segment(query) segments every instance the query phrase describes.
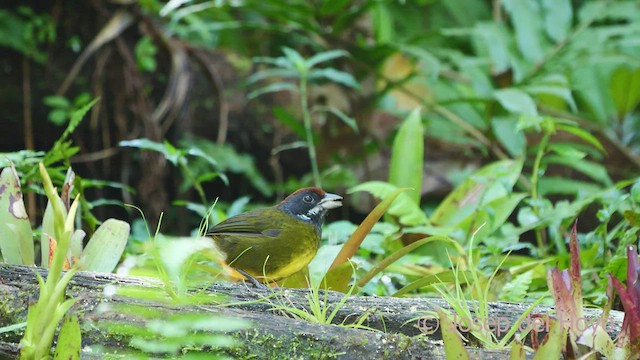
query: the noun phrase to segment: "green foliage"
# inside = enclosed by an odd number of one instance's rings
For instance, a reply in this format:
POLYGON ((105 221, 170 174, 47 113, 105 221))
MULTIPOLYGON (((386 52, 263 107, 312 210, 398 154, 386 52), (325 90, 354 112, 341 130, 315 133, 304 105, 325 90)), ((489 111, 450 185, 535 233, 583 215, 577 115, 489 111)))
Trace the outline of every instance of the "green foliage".
POLYGON ((0 46, 5 46, 18 51, 30 57, 39 62, 44 62, 46 58, 45 52, 38 48, 41 45, 51 43, 56 39, 56 30, 55 25, 49 14, 36 14, 29 6, 19 6, 15 12, 10 10, 0 9, 0 22, 2 25, 0 28, 0 46))
POLYGON ((159 152, 172 164, 180 169, 185 177, 188 181, 187 186, 193 185, 197 192, 203 205, 207 203, 207 198, 204 189, 201 187, 203 182, 220 177, 226 182, 228 181, 224 173, 210 170, 203 174, 196 177, 189 166, 189 160, 191 157, 201 159, 206 161, 210 167, 216 168, 217 164, 216 160, 204 152, 199 148, 195 146, 191 146, 186 148, 176 148, 166 140, 162 143, 152 141, 148 139, 136 139, 132 140, 124 140, 119 143, 120 146, 126 147, 130 147, 159 152))
MULTIPOLYGON (((84 114, 78 118, 73 116, 76 112, 87 105, 91 100, 90 94, 86 93, 82 93, 71 102, 67 98, 60 96, 48 96, 43 99, 44 104, 52 108, 49 114, 49 120, 56 125, 60 126, 63 125, 72 119, 74 122, 79 122, 84 116, 84 114)), ((73 132, 73 130, 77 125, 77 123, 71 128, 69 133, 73 132)), ((94 102, 87 108, 91 108, 95 102, 94 102)))
MULTIPOLYGON (((309 294, 305 295, 308 301, 308 309, 295 307, 291 302, 287 300, 286 294, 281 294, 274 292, 270 295, 262 298, 261 301, 265 301, 271 305, 273 310, 278 310, 295 319, 303 320, 308 322, 327 325, 334 324, 334 320, 339 311, 345 304, 349 297, 354 292, 355 286, 350 286, 346 292, 337 303, 329 303, 328 298, 329 292, 320 288, 328 289, 332 287, 326 283, 320 283, 311 287, 309 294), (275 300, 271 300, 272 296, 275 300)), ((339 325, 352 328, 375 330, 362 324, 373 314, 367 311, 360 315, 352 322, 348 322, 346 317, 339 325)), ((351 264, 343 264, 349 266, 351 264)), ((350 270, 349 274, 353 273, 350 270)))
POLYGON ((14 167, 5 167, 0 174, 0 217, 0 248, 3 260, 7 263, 11 264, 34 265, 34 254, 33 237, 30 224, 23 201, 19 178, 14 167))
MULTIPOLYGON (((639 10, 635 1, 508 0, 495 2, 464 0, 406 2, 367 0, 356 2, 340 0, 318 2, 263 0, 229 2, 144 0, 138 4, 145 15, 162 24, 162 31, 146 31, 132 41, 135 65, 149 77, 164 80, 165 50, 173 61, 175 53, 158 45, 174 35, 190 55, 204 47, 224 52, 243 71, 255 66, 247 77, 252 112, 273 99, 272 117, 294 135, 272 149, 271 154, 307 146, 312 173, 274 186, 260 173, 251 154, 239 154, 230 143, 222 146, 188 136, 173 144, 142 139, 124 141, 120 145, 161 152, 182 174, 181 192, 194 187, 201 203, 181 203, 208 219, 221 219, 249 206, 247 196, 208 212, 203 184, 229 173, 241 174, 261 196, 270 197, 276 189, 293 190, 309 183, 366 192, 384 202, 360 228, 349 222, 328 224, 317 259, 310 267, 311 283, 339 289, 382 295, 436 295, 453 301, 476 300, 478 317, 486 315, 483 307, 489 300, 549 301, 546 267, 570 263, 565 229, 579 217, 588 224, 578 235, 582 249, 584 302, 602 306, 605 296, 604 274, 624 275, 627 245, 636 244, 640 226, 640 183, 638 175, 640 81, 639 10), (324 126, 327 115, 361 135, 362 141, 335 151, 322 135, 336 133, 324 126), (342 87, 350 109, 311 102, 313 89, 328 83, 342 87), (427 192, 422 203, 423 171, 452 182, 454 188, 441 201, 427 192), (376 177, 389 182, 360 180, 353 169, 361 165, 369 174, 369 155, 380 155, 390 172, 376 177), (428 165, 442 147, 455 155, 450 163, 464 162, 468 167, 439 173, 428 165), (408 114, 396 131, 379 120, 408 114), (326 158, 315 154, 319 143, 329 148, 326 158), (288 91, 293 97, 263 96, 288 91), (327 271, 341 249, 338 265, 327 271), (384 209, 388 210, 384 223, 377 223, 384 209), (467 175, 452 181, 455 170, 467 175)), ((131 271, 159 276, 170 290, 167 296, 177 302, 189 300, 187 275, 203 280, 213 258, 206 239, 169 239, 160 235, 128 244, 143 265, 131 271)), ((83 94, 72 101, 62 97, 46 97, 50 121, 68 128, 49 152, 22 151, 0 156, 3 167, 14 161, 25 191, 31 191, 38 179, 36 164, 43 161, 56 183, 62 183, 72 155, 80 151, 67 140, 89 107, 83 94)), ((17 11, 0 10, 0 43, 39 61, 45 57, 38 47, 56 38, 52 19, 21 6, 17 11)), ((28 263, 32 230, 14 216, 0 223, 0 238, 24 239, 1 247, 6 261, 28 263)), ((173 356, 189 344, 182 338, 168 341, 176 347, 164 348, 160 346, 161 333, 147 327, 136 344, 142 349, 173 356)), ((554 323, 548 341, 535 356, 558 358, 566 328, 554 323)), ((52 202, 43 218, 43 234, 56 233, 52 202)), ((181 334, 200 331, 176 321, 156 324, 181 334)), ((81 254, 80 234, 74 231, 68 239, 72 254, 81 254)), ((311 297, 317 307, 312 317, 326 319, 332 312, 321 309, 321 296, 311 297)), ((20 189, 8 171, 1 175, 12 195, 20 189)), ((81 178, 75 182, 77 191, 94 184, 81 178)), ((497 342, 487 334, 476 334, 492 347, 497 342)), ((102 250, 89 248, 84 249, 95 259, 102 250)), ((522 343, 515 340, 513 352, 522 351, 522 343)), ((144 97, 158 92, 145 86, 144 97)), ((0 206, 9 201, 0 193, 0 206)), ((469 316, 461 306, 454 311, 469 316)), ((462 350, 448 354, 464 357, 462 350)), ((110 40, 123 32, 111 32, 110 40)))
POLYGON ((424 159, 424 142, 422 121, 420 117, 420 109, 415 109, 404 121, 398 132, 394 138, 389 174, 389 183, 399 187, 407 187, 411 189, 409 195, 411 199, 415 204, 419 204, 420 200, 422 186, 424 159))
MULTIPOLYGON (((424 213, 413 201, 413 199, 404 193, 400 193, 397 198, 397 200, 392 203, 388 210, 389 214, 397 217, 399 222, 404 225, 411 226, 425 225, 428 224, 428 219, 424 213)), ((353 193, 361 191, 366 191, 375 196, 382 199, 386 198, 399 189, 391 184, 379 181, 370 181, 351 188, 349 192, 353 193)))
POLYGON ((157 49, 151 40, 151 38, 147 36, 140 39, 136 45, 135 49, 136 61, 139 69, 143 71, 154 72, 157 66, 157 63, 155 57, 157 53, 157 49))
MULTIPOLYGON (((207 315, 191 313, 180 311, 173 311, 169 314, 156 309, 152 309, 139 305, 129 305, 116 304, 109 306, 108 310, 117 312, 144 322, 144 325, 135 325, 125 322, 112 322, 100 325, 108 332, 128 339, 128 345, 136 350, 117 350, 119 354, 123 353, 131 357, 166 356, 177 358, 195 356, 205 356, 209 359, 229 359, 221 353, 224 348, 238 346, 238 341, 225 333, 245 329, 249 324, 241 319, 223 317, 219 315, 207 315)), ((108 354, 110 349, 95 349, 108 354)))
POLYGON ((54 360, 59 359, 76 360, 80 360, 80 353, 82 345, 81 342, 81 333, 78 316, 74 314, 65 316, 59 335, 54 356, 54 360))
POLYGON ((53 186, 44 166, 40 163, 40 169, 43 179, 45 191, 54 211, 54 233, 58 246, 53 256, 53 260, 46 281, 37 273, 40 290, 38 302, 29 307, 27 318, 27 326, 23 337, 20 343, 20 357, 24 359, 40 359, 47 358, 50 351, 56 329, 63 317, 75 302, 74 298, 65 300, 65 289, 77 269, 72 269, 68 271, 61 277, 73 231, 73 221, 78 204, 76 199, 67 214, 63 209, 62 201, 53 186))
POLYGON ((269 57, 263 57, 255 58, 253 62, 266 64, 272 67, 257 72, 246 80, 250 84, 273 78, 281 78, 285 80, 297 80, 297 85, 284 81, 272 82, 246 95, 251 99, 264 94, 282 91, 290 91, 298 94, 300 99, 300 109, 302 113, 307 147, 315 186, 322 187, 317 158, 312 126, 312 112, 331 112, 353 129, 357 131, 356 122, 338 109, 331 107, 310 107, 308 103, 308 87, 310 83, 321 81, 329 81, 356 89, 360 86, 351 74, 330 67, 317 70, 316 66, 347 55, 349 54, 342 50, 331 50, 318 53, 307 59, 295 50, 287 47, 283 47, 284 57, 273 58, 269 57))
MULTIPOLYGON (((200 236, 195 238, 168 238, 159 233, 162 217, 155 232, 151 234, 145 220, 144 226, 149 245, 148 254, 143 254, 133 269, 126 269, 133 274, 142 274, 158 278, 163 282, 163 286, 151 288, 130 286, 114 288, 114 295, 131 299, 130 303, 109 303, 101 311, 112 311, 126 315, 124 322, 117 320, 99 323, 99 327, 110 334, 124 337, 132 349, 124 351, 127 356, 169 356, 174 357, 205 356, 215 359, 228 359, 223 354, 224 349, 240 345, 237 340, 227 333, 249 328, 249 322, 243 319, 231 318, 217 314, 208 315, 173 309, 169 312, 158 308, 151 308, 138 302, 156 301, 176 307, 186 305, 220 304, 225 298, 221 295, 204 294, 203 292, 220 273, 212 277, 212 273, 219 270, 203 265, 204 261, 217 259, 219 255, 213 250, 212 239, 202 236, 207 227, 208 216, 204 216, 200 229, 200 236), (136 319, 140 323, 132 324, 130 318, 136 319)), ((105 349, 96 346, 96 350, 109 353, 112 349, 105 349)), ((122 353, 122 349, 113 349, 113 352, 122 353)), ((134 260, 136 255, 130 255, 134 260)), ((146 220, 142 212, 142 218, 146 220)))
MULTIPOLYGON (((226 144, 221 146, 215 144, 208 140, 197 137, 183 140, 180 145, 187 147, 187 144, 198 149, 212 159, 216 161, 216 168, 219 172, 226 173, 232 173, 245 176, 253 187, 265 196, 271 196, 273 191, 271 186, 260 172, 256 166, 255 161, 249 154, 244 154, 240 153, 230 145, 226 144)), ((207 170, 211 166, 205 158, 196 157, 190 164, 193 172, 197 174, 199 179, 205 179, 209 177, 207 170)), ((186 181, 182 188, 187 188, 190 184, 186 181)))

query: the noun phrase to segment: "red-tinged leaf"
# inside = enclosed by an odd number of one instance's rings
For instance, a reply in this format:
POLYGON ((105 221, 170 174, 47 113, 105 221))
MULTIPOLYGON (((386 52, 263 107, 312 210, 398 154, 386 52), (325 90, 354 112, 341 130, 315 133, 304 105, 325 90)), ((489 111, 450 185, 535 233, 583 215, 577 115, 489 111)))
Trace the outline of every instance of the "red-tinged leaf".
POLYGON ((554 268, 548 271, 548 278, 551 283, 550 288, 552 291, 555 302, 558 319, 565 329, 567 328, 576 321, 576 305, 571 294, 568 271, 565 270, 561 272, 558 268, 554 268))
POLYGON ((570 236, 570 253, 571 261, 569 275, 570 273, 571 288, 571 292, 574 302, 576 310, 576 318, 582 318, 582 309, 583 299, 582 294, 581 271, 580 257, 579 246, 577 236, 577 221, 575 221, 570 236))
POLYGON ((635 246, 629 245, 627 248, 627 278, 626 282, 628 291, 632 297, 635 304, 640 305, 640 285, 638 282, 638 271, 639 269, 638 254, 635 246))
POLYGON ((514 340, 511 344, 510 360, 525 360, 526 358, 525 350, 524 345, 520 338, 518 334, 516 334, 514 340))
POLYGON ((621 331, 620 338, 627 338, 627 340, 623 342, 631 345, 636 343, 640 351, 640 339, 637 338, 640 334, 640 316, 638 303, 634 301, 631 293, 635 292, 624 288, 623 284, 616 278, 610 275, 610 277, 621 301, 624 309, 625 315, 621 331))

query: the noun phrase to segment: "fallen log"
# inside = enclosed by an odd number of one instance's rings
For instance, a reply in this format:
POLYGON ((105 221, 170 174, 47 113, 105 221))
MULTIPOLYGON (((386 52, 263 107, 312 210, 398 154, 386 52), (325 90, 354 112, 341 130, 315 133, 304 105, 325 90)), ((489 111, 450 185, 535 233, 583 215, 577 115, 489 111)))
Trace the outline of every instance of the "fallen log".
MULTIPOLYGON (((79 272, 73 277, 66 294, 78 300, 71 310, 80 315, 84 350, 99 345, 99 349, 117 349, 118 353, 133 349, 126 336, 110 332, 103 324, 126 322, 133 326, 144 326, 146 319, 124 314, 118 310, 118 305, 136 305, 168 315, 177 312, 212 315, 250 320, 251 326, 247 329, 230 332, 242 345, 225 350, 231 356, 242 358, 291 358, 446 359, 437 320, 425 314, 438 308, 451 309, 448 303, 440 299, 428 298, 399 298, 368 296, 349 296, 338 310, 331 324, 320 324, 296 319, 281 310, 274 309, 279 304, 309 310, 308 289, 257 289, 242 283, 220 283, 209 286, 204 293, 214 299, 224 299, 201 304, 182 304, 118 295, 112 290, 133 287, 159 291, 164 286, 158 279, 89 272, 79 272), (362 324, 368 329, 337 326, 351 324, 362 316, 367 317, 362 324)), ((0 327, 25 321, 28 304, 39 296, 35 272, 46 277, 46 269, 32 267, 0 265, 0 327)), ((489 318, 503 322, 495 331, 498 339, 506 334, 506 325, 518 324, 518 319, 528 308, 527 304, 490 303, 489 318)), ((22 330, 0 334, 0 357, 16 357, 22 330)), ((509 359, 509 349, 491 350, 468 345, 468 350, 472 358, 509 359)), ((611 336, 616 336, 622 323, 622 312, 612 311, 606 328, 611 336)), ((337 306, 345 295, 332 291, 319 294, 324 306, 337 306)), ((585 309, 585 320, 593 322, 601 315, 598 309, 585 309)), ((545 315, 554 313, 552 307, 538 306, 531 313, 545 315)), ((82 358, 102 358, 103 353, 83 351, 82 358)), ((464 335, 465 329, 461 320, 457 327, 464 335)), ((539 336, 546 334, 543 326, 539 336)))

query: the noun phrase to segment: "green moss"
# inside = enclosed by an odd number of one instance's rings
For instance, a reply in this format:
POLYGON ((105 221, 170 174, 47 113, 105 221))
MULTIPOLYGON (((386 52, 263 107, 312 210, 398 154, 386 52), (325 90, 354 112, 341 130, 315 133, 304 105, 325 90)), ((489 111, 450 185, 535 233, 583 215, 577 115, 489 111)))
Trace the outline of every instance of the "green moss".
POLYGON ((266 334, 255 329, 245 331, 233 335, 242 345, 236 347, 224 350, 229 355, 239 360, 252 359, 275 358, 302 359, 334 359, 343 354, 335 352, 325 346, 319 346, 319 340, 302 336, 288 337, 285 339, 270 334, 266 334))

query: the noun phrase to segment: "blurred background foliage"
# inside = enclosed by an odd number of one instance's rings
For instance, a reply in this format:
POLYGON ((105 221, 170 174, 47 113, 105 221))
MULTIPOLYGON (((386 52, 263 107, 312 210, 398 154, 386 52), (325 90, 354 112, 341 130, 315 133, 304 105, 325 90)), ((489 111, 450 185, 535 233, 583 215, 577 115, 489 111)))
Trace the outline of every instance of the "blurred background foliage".
MULTIPOLYGON (((0 9, 1 98, 0 166, 14 160, 25 189, 29 214, 37 214, 36 162, 44 161, 55 183, 62 183, 67 166, 75 168, 77 191, 84 193, 81 209, 90 231, 102 220, 113 216, 133 223, 127 254, 144 254, 147 235, 138 213, 123 204, 134 204, 141 208, 153 230, 163 212, 161 232, 173 235, 194 234, 203 215, 215 222, 259 204, 271 204, 299 187, 321 182, 326 191, 343 193, 354 186, 379 198, 399 187, 411 186, 416 190, 396 200, 406 205, 395 209, 368 236, 354 260, 364 272, 387 255, 427 235, 448 235, 466 246, 477 246, 478 260, 467 262, 494 271, 507 251, 512 251, 497 282, 504 290, 495 294, 504 300, 519 301, 546 291, 545 263, 567 262, 566 240, 569 226, 578 216, 586 270, 596 274, 624 269, 623 246, 636 242, 640 216, 640 141, 640 6, 637 1, 575 0, 450 0, 446 1, 330 0, 158 1, 154 0, 22 1, 0 9), (74 112, 99 97, 84 120, 73 118, 74 112), (206 211, 216 198, 220 199, 211 215, 206 211)), ((362 288, 368 293, 393 294, 412 282, 443 270, 458 256, 432 244, 403 257, 362 288)), ((374 205, 374 198, 361 192, 349 197, 345 206, 332 214, 318 259, 329 258, 374 205)), ((601 304, 604 291, 595 275, 587 299, 601 304)), ((430 287, 431 282, 413 283, 413 291, 430 287)))

